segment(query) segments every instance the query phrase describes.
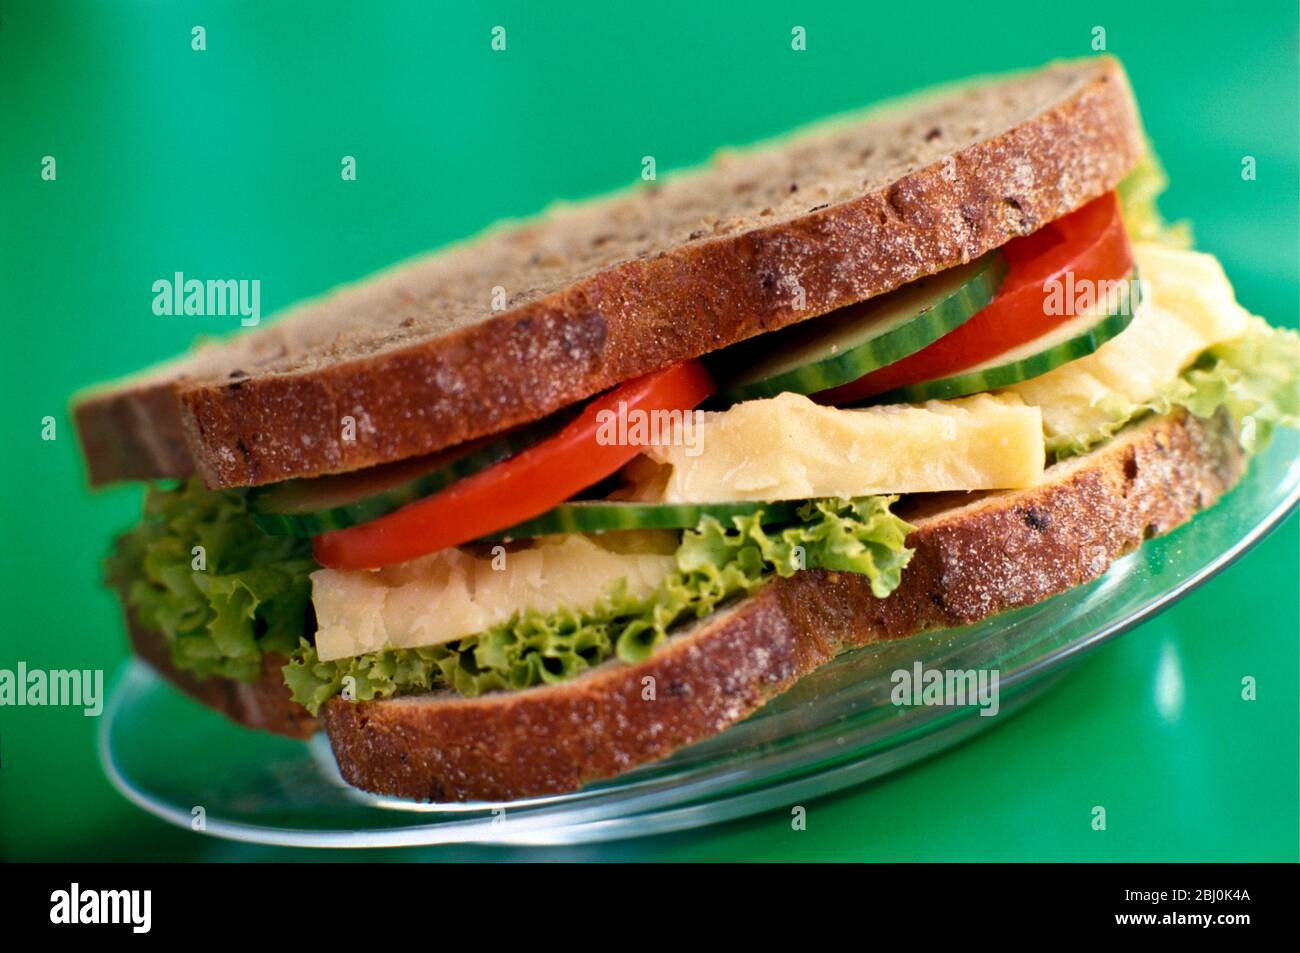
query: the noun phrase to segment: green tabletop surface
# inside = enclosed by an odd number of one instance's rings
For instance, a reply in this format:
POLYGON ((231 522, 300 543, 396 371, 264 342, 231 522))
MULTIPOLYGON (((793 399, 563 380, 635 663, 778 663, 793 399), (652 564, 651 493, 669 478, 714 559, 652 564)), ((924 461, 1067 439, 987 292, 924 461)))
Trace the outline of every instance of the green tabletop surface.
MULTIPOLYGON (((1165 214, 1193 220, 1198 246, 1220 256, 1245 306, 1279 324, 1297 325, 1300 102, 1296 3, 869 3, 167 3, 7 0, 0 8, 0 253, 2 506, 0 668, 101 668, 111 674, 126 655, 116 602, 98 581, 109 538, 137 518, 140 487, 87 490, 67 405, 74 390, 178 353, 199 337, 231 330, 232 318, 154 316, 152 282, 173 274, 261 277, 263 314, 509 217, 636 182, 647 154, 662 172, 704 161, 713 151, 932 83, 1089 54, 1099 36, 1130 72, 1149 134, 1170 172, 1165 214), (506 50, 491 50, 493 27, 506 27, 506 50), (356 158, 356 181, 340 176, 344 156, 356 158), (806 29, 806 50, 791 49, 793 27, 806 29), (55 418, 56 440, 41 439, 44 417, 55 418)), ((127 803, 107 783, 93 750, 97 721, 72 708, 0 708, 0 858, 8 859, 1021 860, 1296 860, 1300 846, 1298 518, 1294 515, 1249 554, 1171 609, 1089 655, 1040 702, 966 744, 891 777, 809 803, 807 830, 793 831, 786 811, 660 837, 569 849, 456 848, 331 854, 242 846, 166 826, 127 803), (1156 704, 1157 680, 1180 679, 1185 703, 1176 712, 1156 704), (1258 700, 1240 700, 1243 676, 1257 677, 1258 700), (1107 830, 1092 830, 1090 809, 1107 805, 1107 830)))

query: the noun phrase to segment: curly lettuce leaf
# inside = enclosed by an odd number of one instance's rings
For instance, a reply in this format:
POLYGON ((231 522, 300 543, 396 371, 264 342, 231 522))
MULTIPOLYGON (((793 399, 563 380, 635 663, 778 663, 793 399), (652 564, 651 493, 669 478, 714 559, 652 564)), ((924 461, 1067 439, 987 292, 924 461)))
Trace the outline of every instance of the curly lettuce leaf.
POLYGON ((351 680, 348 698, 367 700, 448 687, 466 696, 567 681, 614 657, 630 663, 646 659, 677 625, 706 616, 728 600, 757 591, 774 575, 786 577, 801 569, 821 568, 866 575, 876 597, 884 598, 895 589, 913 552, 903 545, 911 526, 888 510, 896 498, 866 497, 852 500, 816 500, 801 506, 795 523, 782 527, 762 526, 759 515, 733 518, 729 528, 710 516, 684 535, 676 554, 676 567, 650 596, 635 599, 617 585, 598 606, 547 613, 523 612, 485 632, 449 643, 422 648, 390 650, 324 662, 305 639, 283 672, 295 700, 314 712, 330 698, 343 692, 346 678, 351 680))
POLYGON ((1189 222, 1166 223, 1158 208, 1157 200, 1167 187, 1168 177, 1160 161, 1149 145, 1140 160, 1117 187, 1125 227, 1131 239, 1139 241, 1159 241, 1178 248, 1191 248, 1192 234, 1189 222))
POLYGON ((1198 417, 1208 418, 1222 408, 1234 419, 1242 447, 1251 454, 1266 447, 1276 426, 1300 427, 1300 336, 1293 330, 1272 327, 1261 318, 1253 317, 1243 337, 1211 347, 1191 366, 1148 402, 1132 403, 1117 398, 1107 409, 1111 419, 1090 432, 1056 436, 1048 440, 1048 451, 1058 459, 1084 453, 1135 420, 1152 413, 1165 414, 1182 407, 1198 417))
POLYGON ((310 607, 310 572, 318 568, 311 558, 309 541, 266 534, 256 526, 247 511, 242 493, 212 493, 194 479, 172 487, 151 486, 146 497, 144 518, 139 526, 119 538, 107 564, 107 577, 145 627, 165 633, 175 665, 200 677, 219 676, 248 681, 261 675, 265 652, 291 653, 308 630, 310 607), (202 568, 196 569, 195 547, 202 547, 202 568))

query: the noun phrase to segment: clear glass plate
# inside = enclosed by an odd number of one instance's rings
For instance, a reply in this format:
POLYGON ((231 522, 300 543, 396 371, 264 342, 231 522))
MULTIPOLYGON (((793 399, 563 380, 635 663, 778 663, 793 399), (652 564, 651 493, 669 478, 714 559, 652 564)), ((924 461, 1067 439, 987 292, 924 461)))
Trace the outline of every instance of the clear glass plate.
POLYGON ((343 784, 324 739, 305 744, 240 728, 180 695, 137 661, 119 673, 100 731, 100 757, 112 782, 134 803, 166 820, 188 828, 201 806, 209 833, 242 841, 291 846, 350 847, 408 846, 453 843, 561 844, 614 839, 693 827, 792 804, 888 773, 992 727, 1045 691, 1080 654, 1154 614, 1233 561, 1278 523, 1300 498, 1300 435, 1284 430, 1222 503, 1166 537, 1149 541, 1094 582, 1041 603, 968 626, 856 650, 825 666, 745 722, 661 762, 574 793, 503 803, 425 804, 367 795, 343 784), (977 708, 899 707, 890 703, 891 673, 919 661, 928 668, 997 670, 1000 674, 1000 714, 981 718, 977 708))

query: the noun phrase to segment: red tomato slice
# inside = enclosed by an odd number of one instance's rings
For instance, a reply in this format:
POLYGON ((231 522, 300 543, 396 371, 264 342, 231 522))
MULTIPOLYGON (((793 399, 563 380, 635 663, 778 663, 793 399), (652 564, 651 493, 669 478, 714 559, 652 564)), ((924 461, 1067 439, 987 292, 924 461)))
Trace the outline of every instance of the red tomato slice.
POLYGON ((642 451, 638 445, 598 442, 602 412, 639 411, 690 410, 712 394, 716 386, 701 363, 693 359, 628 382, 592 401, 573 422, 559 433, 502 462, 470 476, 441 491, 369 523, 321 535, 313 543, 314 558, 322 565, 333 569, 371 569, 406 561, 443 548, 459 545, 534 517, 610 475, 642 451))
POLYGON ((1009 270, 994 300, 970 319, 919 351, 849 383, 814 395, 815 400, 824 404, 848 404, 900 387, 953 375, 1035 339, 1059 326, 1061 315, 1048 313, 1044 305, 1048 281, 1066 282, 1067 271, 1073 274, 1074 282, 1123 279, 1132 269, 1132 254, 1115 193, 1108 193, 1026 237, 1011 240, 1003 249, 1009 270))

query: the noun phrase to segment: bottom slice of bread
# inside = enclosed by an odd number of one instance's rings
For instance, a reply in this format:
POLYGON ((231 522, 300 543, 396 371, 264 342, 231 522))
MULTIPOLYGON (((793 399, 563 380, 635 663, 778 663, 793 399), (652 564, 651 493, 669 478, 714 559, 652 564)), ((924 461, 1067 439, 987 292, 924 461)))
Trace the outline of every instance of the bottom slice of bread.
POLYGON ((898 589, 885 600, 875 598, 863 576, 817 570, 775 580, 758 593, 675 637, 640 664, 608 663, 569 683, 472 698, 443 693, 372 702, 329 701, 323 719, 343 778, 371 792, 426 800, 502 800, 572 790, 662 757, 738 722, 846 648, 972 622, 1006 609, 1028 605, 1095 578, 1146 538, 1168 532, 1220 498, 1242 475, 1246 464, 1231 423, 1223 416, 1204 421, 1182 413, 1146 419, 1090 454, 1053 465, 1040 485, 1026 490, 916 500, 905 514, 917 527, 908 542, 916 551, 898 589), (643 678, 655 679, 655 700, 643 700, 643 678))

